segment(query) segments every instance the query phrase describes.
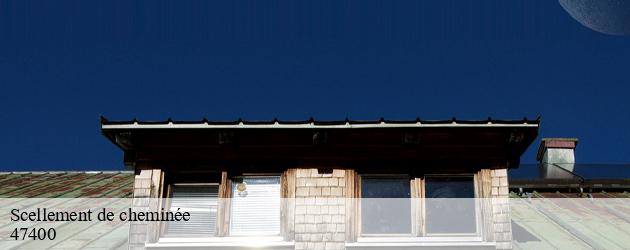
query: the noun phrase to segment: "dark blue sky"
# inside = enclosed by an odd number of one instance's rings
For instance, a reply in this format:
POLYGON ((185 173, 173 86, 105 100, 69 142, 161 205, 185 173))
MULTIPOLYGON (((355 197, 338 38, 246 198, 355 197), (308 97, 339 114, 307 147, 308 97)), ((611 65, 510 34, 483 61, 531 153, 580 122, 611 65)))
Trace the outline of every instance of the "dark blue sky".
MULTIPOLYGON (((630 69, 630 37, 609 36, 593 32, 570 18, 556 1, 469 1, 465 0, 401 1, 207 1, 21 1, 0 1, 0 170, 122 169, 122 153, 100 134, 98 118, 100 113, 111 119, 198 119, 205 117, 212 119, 304 119, 312 116, 318 119, 377 119, 383 116, 392 119, 448 119, 454 116, 464 119, 543 117, 540 137, 580 137, 576 158, 583 163, 630 163, 630 101, 628 97, 630 69)), ((534 163, 536 144, 522 158, 525 163, 534 163)))

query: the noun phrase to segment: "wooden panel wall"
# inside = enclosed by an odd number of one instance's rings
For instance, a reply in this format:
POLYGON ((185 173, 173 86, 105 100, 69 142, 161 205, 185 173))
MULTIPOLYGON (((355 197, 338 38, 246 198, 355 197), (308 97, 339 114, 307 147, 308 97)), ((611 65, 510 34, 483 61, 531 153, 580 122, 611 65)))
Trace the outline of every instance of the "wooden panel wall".
POLYGON ((482 220, 482 236, 485 241, 494 241, 494 227, 492 205, 492 169, 483 169, 478 172, 477 177, 477 182, 478 192, 480 199, 480 203, 482 220))
POLYGON ((217 214, 216 227, 216 236, 229 236, 230 214, 232 187, 232 183, 230 177, 227 172, 223 171, 221 174, 221 180, 219 190, 219 198, 217 214))
POLYGON ((411 187, 412 211, 412 234, 416 236, 423 236, 425 231, 425 213, 424 202, 423 198, 425 197, 424 190, 424 178, 413 178, 410 183, 411 187))
POLYGON ((345 220, 346 224, 346 242, 356 242, 360 227, 360 207, 359 200, 361 187, 360 184, 360 178, 356 171, 352 170, 345 170, 346 180, 345 186, 346 186, 345 200, 346 204, 346 216, 345 220))
POLYGON ((290 241, 294 239, 295 235, 295 214, 296 182, 296 169, 289 169, 282 174, 281 181, 281 193, 282 197, 281 210, 282 225, 281 230, 282 230, 281 234, 285 240, 290 241))

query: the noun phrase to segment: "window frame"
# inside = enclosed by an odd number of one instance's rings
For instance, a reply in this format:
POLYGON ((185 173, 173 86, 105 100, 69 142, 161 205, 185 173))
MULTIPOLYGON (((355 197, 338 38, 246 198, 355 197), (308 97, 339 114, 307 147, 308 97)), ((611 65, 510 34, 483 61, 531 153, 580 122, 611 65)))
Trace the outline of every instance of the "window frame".
POLYGON ((230 195, 230 199, 227 199, 229 204, 228 204, 230 211, 225 217, 226 221, 227 233, 224 237, 242 238, 246 237, 263 238, 268 238, 283 237, 283 229, 284 225, 282 216, 283 216, 283 186, 283 181, 286 181, 282 174, 270 173, 263 173, 261 174, 244 174, 230 177, 229 191, 230 195), (232 197, 233 190, 232 188, 234 180, 240 178, 255 178, 257 177, 263 178, 266 177, 277 177, 279 180, 279 192, 280 206, 278 212, 280 216, 279 220, 279 226, 280 228, 278 234, 268 235, 232 235, 231 229, 232 225, 232 221, 231 221, 233 209, 232 202, 233 202, 232 197))
MULTIPOLYGON (((410 213, 409 218, 412 220, 410 224, 410 233, 406 234, 398 234, 394 233, 390 234, 363 234, 363 218, 362 205, 359 201, 357 210, 358 212, 357 219, 358 217, 357 224, 358 224, 357 229, 358 238, 404 238, 411 237, 415 236, 414 231, 415 224, 413 219, 414 217, 414 211, 413 206, 414 205, 410 204, 410 213)), ((363 184, 364 178, 391 179, 404 178, 408 179, 410 185, 413 178, 407 174, 359 174, 357 180, 358 178, 358 187, 357 191, 359 199, 362 199, 363 195, 363 184)), ((413 187, 410 186, 410 198, 413 198, 413 187)))
MULTIPOLYGON (((423 237, 482 237, 482 230, 481 226, 482 222, 481 205, 477 198, 480 198, 479 187, 479 182, 477 173, 458 173, 456 174, 426 174, 422 176, 423 182, 423 190, 426 190, 426 181, 427 177, 442 177, 446 178, 451 177, 472 177, 473 187, 474 192, 475 210, 475 233, 429 233, 426 227, 426 223, 423 223, 422 234, 423 232, 423 237)), ((426 220, 426 197, 424 192, 422 199, 423 211, 423 220, 426 220)))
POLYGON ((412 226, 411 234, 363 234, 362 221, 362 215, 360 201, 356 206, 357 215, 355 221, 356 232, 354 239, 358 242, 405 242, 428 241, 442 240, 453 241, 467 240, 468 241, 482 241, 483 233, 483 219, 481 203, 477 199, 481 197, 480 189, 479 177, 477 173, 440 173, 436 174, 423 174, 419 175, 401 174, 357 174, 356 183, 357 188, 356 192, 357 198, 362 199, 362 191, 363 177, 393 177, 409 176, 410 192, 410 196, 412 200, 411 214, 412 226), (427 177, 472 177, 473 186, 475 201, 475 233, 428 233, 426 221, 426 181, 427 177))
POLYGON ((215 221, 215 229, 213 235, 207 235, 191 237, 184 237, 177 235, 173 235, 167 234, 168 227, 167 223, 157 222, 158 229, 157 238, 160 241, 164 239, 199 239, 220 237, 221 224, 222 222, 221 217, 222 201, 224 198, 222 194, 225 190, 224 186, 227 172, 223 171, 224 172, 194 172, 172 173, 165 174, 164 176, 162 192, 160 197, 165 199, 164 201, 160 201, 160 206, 166 211, 170 211, 173 194, 173 186, 178 185, 218 185, 217 206, 217 211, 215 221))
POLYGON ((165 184, 166 191, 160 196, 168 201, 162 204, 164 208, 170 210, 170 197, 172 199, 173 185, 192 185, 197 184, 212 185, 217 184, 219 185, 215 232, 213 236, 207 235, 196 237, 183 237, 167 234, 166 235, 167 223, 160 223, 159 228, 158 242, 167 243, 215 242, 220 243, 226 243, 238 241, 245 239, 254 239, 258 242, 266 242, 272 244, 284 244, 281 242, 289 242, 293 240, 294 236, 291 232, 293 231, 292 221, 285 220, 285 215, 289 215, 294 213, 294 209, 281 200, 287 198, 295 198, 295 180, 290 179, 295 177, 295 170, 290 169, 281 173, 264 173, 232 175, 225 171, 215 174, 220 175, 220 178, 210 178, 219 180, 219 183, 215 182, 186 181, 186 178, 178 178, 181 176, 176 174, 165 184), (247 235, 242 235, 234 236, 230 235, 230 230, 232 183, 235 178, 250 177, 255 177, 257 176, 263 177, 268 176, 279 177, 280 193, 281 204, 280 207, 280 234, 271 236, 247 235))
POLYGON ((208 183, 200 182, 175 182, 168 184, 167 189, 168 189, 167 194, 168 199, 166 205, 165 203, 165 208, 168 208, 168 211, 171 211, 171 205, 173 197, 173 190, 175 186, 218 186, 217 199, 217 203, 216 205, 217 209, 215 221, 215 227, 214 232, 211 236, 209 235, 204 235, 195 237, 191 237, 187 234, 169 234, 168 231, 169 223, 163 223, 163 226, 161 227, 160 238, 203 238, 216 237, 218 233, 217 228, 219 221, 219 216, 218 212, 219 208, 219 204, 221 199, 220 195, 221 191, 221 184, 216 182, 206 182, 208 183))

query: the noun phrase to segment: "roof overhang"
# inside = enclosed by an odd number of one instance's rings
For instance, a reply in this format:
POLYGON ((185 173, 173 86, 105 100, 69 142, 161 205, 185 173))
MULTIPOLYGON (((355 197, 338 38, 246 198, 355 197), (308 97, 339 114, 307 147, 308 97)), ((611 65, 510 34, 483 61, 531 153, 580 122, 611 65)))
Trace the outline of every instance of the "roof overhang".
POLYGON ((163 121, 111 121, 101 118, 101 132, 117 146, 125 150, 125 162, 156 161, 219 161, 254 161, 258 162, 289 161, 324 161, 337 163, 358 162, 362 164, 381 162, 402 162, 413 164, 418 161, 447 164, 475 162, 482 164, 497 164, 510 167, 517 167, 521 155, 537 136, 540 120, 492 120, 459 120, 455 119, 434 121, 421 120, 395 121, 382 119, 371 121, 352 121, 347 119, 338 121, 317 121, 313 119, 302 121, 244 121, 240 119, 236 121, 218 122, 205 119, 201 121, 174 121, 170 119, 163 121))
POLYGON ((373 128, 428 128, 432 127, 447 128, 534 128, 539 128, 537 123, 510 124, 478 123, 459 123, 455 122, 451 123, 424 123, 420 122, 400 124, 394 123, 354 124, 349 123, 341 124, 317 124, 313 123, 297 124, 281 124, 277 122, 270 124, 246 124, 242 122, 234 125, 228 125, 201 123, 197 124, 177 124, 170 122, 166 124, 142 124, 136 122, 129 124, 102 124, 102 130, 129 129, 350 129, 373 128))

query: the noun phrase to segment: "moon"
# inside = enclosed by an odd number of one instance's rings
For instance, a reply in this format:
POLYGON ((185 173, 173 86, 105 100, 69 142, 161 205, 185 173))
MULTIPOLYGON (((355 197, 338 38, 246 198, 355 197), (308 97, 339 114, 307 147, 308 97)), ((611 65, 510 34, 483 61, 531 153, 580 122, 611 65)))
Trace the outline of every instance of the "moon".
POLYGON ((583 25, 598 32, 611 35, 630 35, 630 0, 559 0, 560 5, 576 20, 583 25))

